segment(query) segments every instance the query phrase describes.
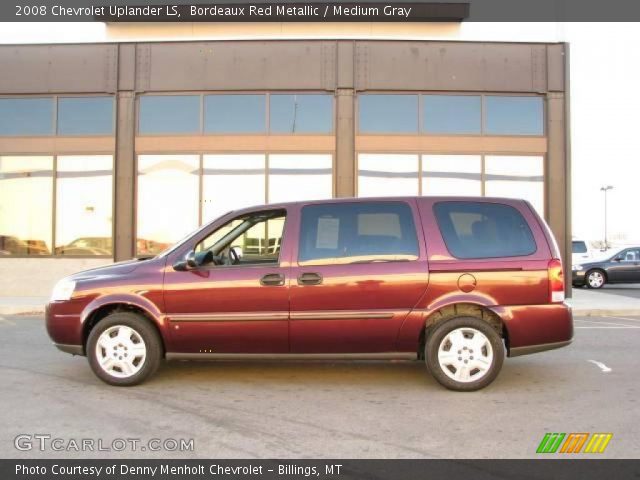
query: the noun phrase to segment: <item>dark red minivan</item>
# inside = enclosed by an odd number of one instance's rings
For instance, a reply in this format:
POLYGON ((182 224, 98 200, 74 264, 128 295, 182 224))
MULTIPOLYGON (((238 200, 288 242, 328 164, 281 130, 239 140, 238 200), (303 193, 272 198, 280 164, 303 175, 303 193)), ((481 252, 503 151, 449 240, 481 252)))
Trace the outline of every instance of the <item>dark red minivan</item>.
POLYGON ((430 372, 445 388, 466 391, 479 389, 491 383, 500 371, 504 357, 527 354, 569 345, 573 334, 571 309, 564 303, 564 278, 559 252, 550 230, 526 200, 451 197, 341 199, 269 205, 229 212, 154 258, 128 261, 79 273, 60 281, 54 289, 46 314, 47 332, 60 350, 87 357, 96 376, 113 385, 136 385, 154 373, 162 359, 275 358, 406 358, 425 361, 430 372))

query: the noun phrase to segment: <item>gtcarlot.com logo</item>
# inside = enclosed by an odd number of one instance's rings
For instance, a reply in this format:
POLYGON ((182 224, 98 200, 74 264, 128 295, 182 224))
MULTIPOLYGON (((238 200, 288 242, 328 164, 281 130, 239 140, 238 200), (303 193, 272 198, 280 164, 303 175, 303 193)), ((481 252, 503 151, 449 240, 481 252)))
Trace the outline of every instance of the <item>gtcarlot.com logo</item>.
POLYGON ((27 451, 36 450, 40 451, 89 452, 97 452, 148 451, 187 452, 194 451, 194 439, 154 438, 146 440, 138 438, 116 438, 108 440, 97 438, 64 438, 54 437, 49 434, 20 434, 14 438, 14 447, 20 451, 27 451))
POLYGON ((576 453, 599 454, 604 453, 613 435, 612 433, 568 433, 549 433, 545 434, 535 453, 551 454, 556 453, 578 454, 576 453))

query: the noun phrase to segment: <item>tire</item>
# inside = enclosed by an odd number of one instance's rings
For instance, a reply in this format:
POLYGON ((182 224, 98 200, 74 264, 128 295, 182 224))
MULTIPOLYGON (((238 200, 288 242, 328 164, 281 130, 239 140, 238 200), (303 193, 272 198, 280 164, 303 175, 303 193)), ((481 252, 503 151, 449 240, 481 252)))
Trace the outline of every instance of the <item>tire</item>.
POLYGON ((481 389, 490 384, 496 378, 502 367, 505 355, 505 348, 501 337, 491 325, 476 317, 464 316, 444 321, 433 328, 425 343, 425 360, 429 371, 439 383, 450 390, 459 391, 473 391, 481 389))
POLYGON ((600 289, 605 285, 606 281, 606 276, 603 271, 598 269, 594 269, 587 272, 585 276, 585 285, 590 289, 600 289))
POLYGON ((107 316, 95 325, 89 335, 86 347, 86 352, 89 363, 96 376, 108 384, 116 386, 131 386, 139 384, 155 373, 163 356, 162 342, 156 329, 144 316, 129 312, 116 312, 107 316))

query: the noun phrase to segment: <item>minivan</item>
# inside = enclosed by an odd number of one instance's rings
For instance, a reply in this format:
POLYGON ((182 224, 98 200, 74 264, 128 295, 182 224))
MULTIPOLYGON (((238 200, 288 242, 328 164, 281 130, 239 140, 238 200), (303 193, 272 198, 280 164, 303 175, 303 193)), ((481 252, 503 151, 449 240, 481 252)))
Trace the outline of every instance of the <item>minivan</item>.
POLYGON ((64 352, 86 356, 95 375, 111 385, 135 385, 152 376, 163 359, 295 358, 404 359, 421 360, 439 383, 452 390, 473 391, 489 385, 499 373, 505 356, 512 357, 567 346, 573 337, 572 312, 565 302, 565 287, 560 253, 549 228, 527 201, 500 198, 432 197, 338 199, 266 205, 228 212, 153 258, 132 260, 82 272, 61 280, 54 288, 46 315, 47 330, 55 345, 64 352))

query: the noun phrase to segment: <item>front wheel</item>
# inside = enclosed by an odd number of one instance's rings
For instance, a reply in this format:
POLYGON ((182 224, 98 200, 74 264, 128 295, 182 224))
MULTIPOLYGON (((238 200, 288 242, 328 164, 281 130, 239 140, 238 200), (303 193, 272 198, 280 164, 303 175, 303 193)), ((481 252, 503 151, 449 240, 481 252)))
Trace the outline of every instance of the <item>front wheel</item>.
POLYGON ((604 273, 600 270, 592 270, 587 273, 586 278, 586 284, 588 288, 593 289, 599 289, 603 287, 606 282, 604 273))
POLYGON ((162 344, 157 332, 147 319, 137 314, 129 312, 116 312, 102 319, 90 332, 87 343, 86 350, 89 363, 93 371, 100 379, 109 384, 119 386, 131 386, 141 383, 153 374, 157 369, 162 357, 162 344))
POLYGON ((458 317, 436 326, 427 339, 425 347, 425 357, 428 369, 437 381, 448 389, 459 391, 473 391, 483 388, 491 383, 497 376, 503 364, 505 349, 502 339, 493 327, 479 318, 473 317, 458 317))

